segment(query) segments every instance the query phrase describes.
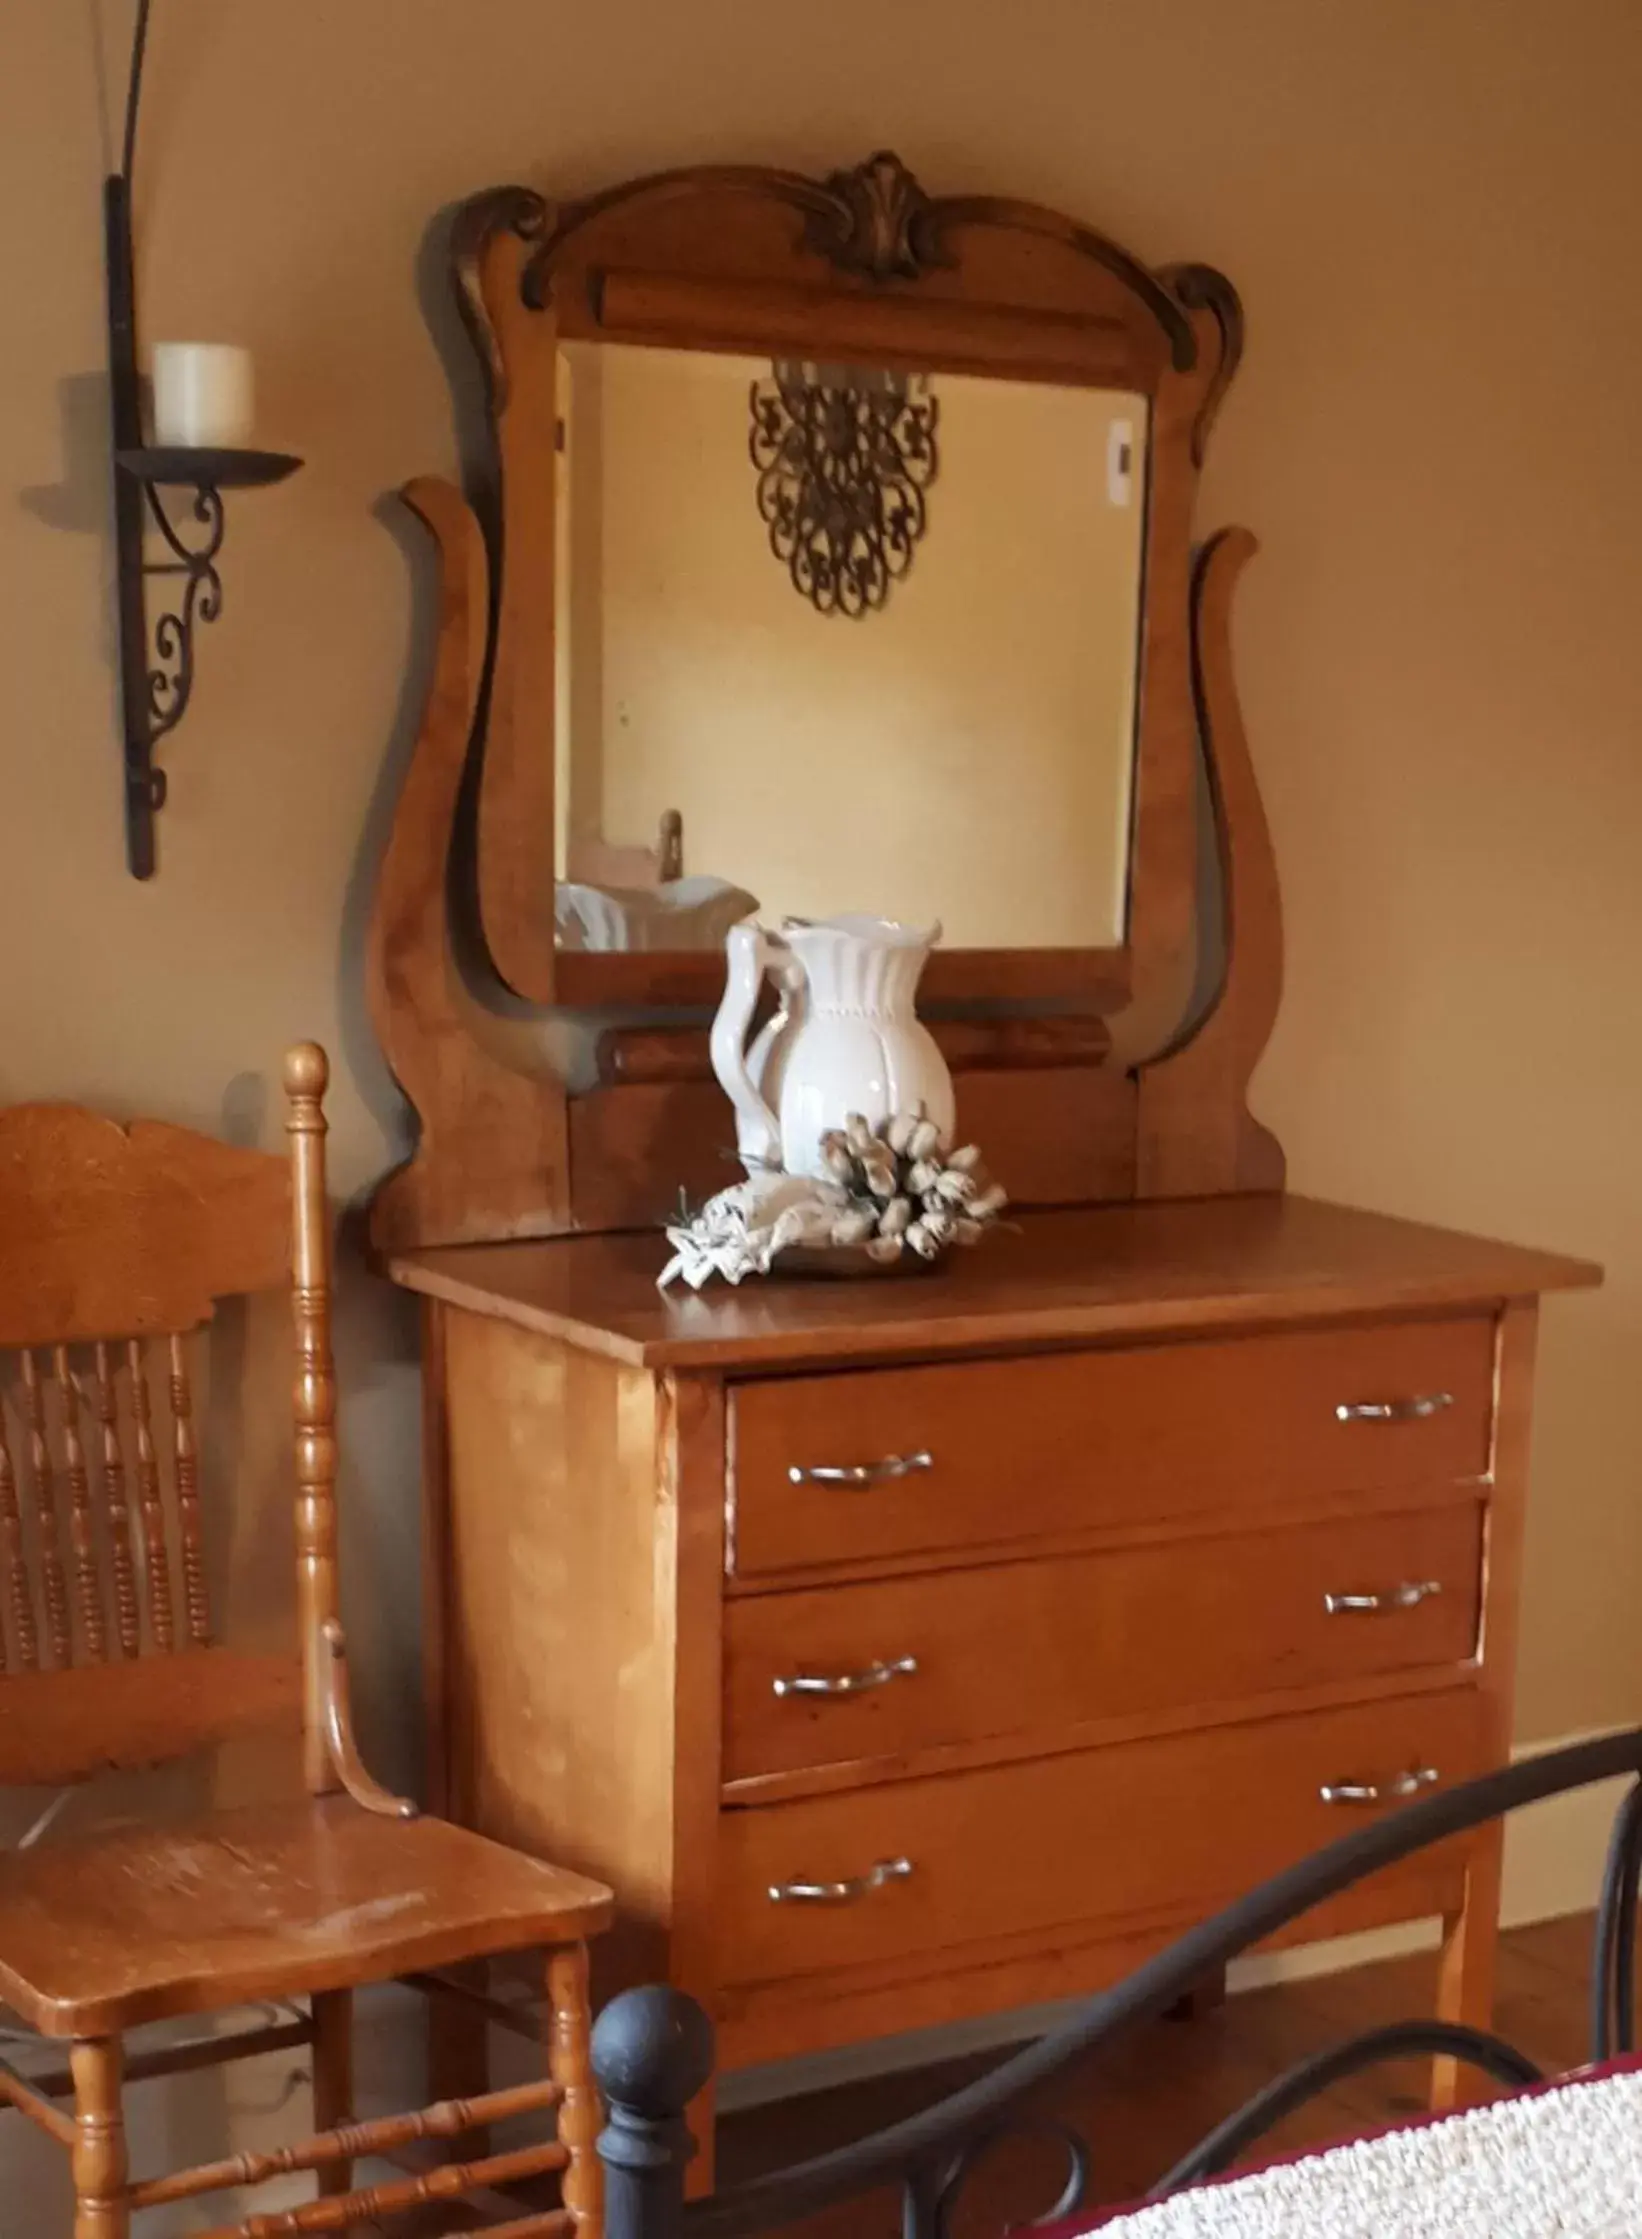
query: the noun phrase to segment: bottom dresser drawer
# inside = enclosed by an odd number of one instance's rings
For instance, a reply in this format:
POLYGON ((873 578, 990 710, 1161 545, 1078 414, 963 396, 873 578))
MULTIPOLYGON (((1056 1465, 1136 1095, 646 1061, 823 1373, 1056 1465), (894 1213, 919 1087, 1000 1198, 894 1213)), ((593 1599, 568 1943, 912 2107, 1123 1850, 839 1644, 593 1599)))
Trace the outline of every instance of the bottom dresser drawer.
MULTIPOLYGON (((1474 1776, 1482 1767, 1483 1703, 1470 1689, 1212 1729, 722 1814, 719 1979, 728 1986, 768 1982, 976 1944, 992 1938, 1133 1918, 1202 1917, 1369 1818, 1415 1775, 1422 1791, 1474 1776), (1387 1800, 1327 1800, 1324 1789, 1382 1790, 1387 1800)), ((1425 1862, 1420 1887, 1429 1888, 1435 1869, 1425 1862)))

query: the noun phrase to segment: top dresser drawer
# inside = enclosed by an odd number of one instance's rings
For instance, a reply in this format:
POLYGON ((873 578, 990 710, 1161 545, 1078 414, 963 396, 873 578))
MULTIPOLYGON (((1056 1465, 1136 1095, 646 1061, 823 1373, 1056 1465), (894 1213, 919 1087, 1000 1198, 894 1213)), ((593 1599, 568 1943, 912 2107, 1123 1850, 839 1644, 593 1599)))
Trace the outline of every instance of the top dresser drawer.
POLYGON ((1483 1477, 1490 1463, 1494 1322, 1477 1318, 1324 1329, 1210 1342, 759 1381, 736 1387, 731 1398, 731 1565, 742 1576, 950 1551, 1153 1519, 1214 1515, 1294 1497, 1434 1486, 1483 1477))

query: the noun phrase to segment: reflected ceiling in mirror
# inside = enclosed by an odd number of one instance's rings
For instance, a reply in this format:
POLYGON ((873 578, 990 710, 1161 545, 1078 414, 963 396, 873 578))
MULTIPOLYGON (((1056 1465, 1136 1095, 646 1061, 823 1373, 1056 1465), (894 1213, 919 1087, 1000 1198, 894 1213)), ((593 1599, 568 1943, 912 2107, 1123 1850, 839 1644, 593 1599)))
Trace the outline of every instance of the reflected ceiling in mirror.
POLYGON ((1125 940, 1148 404, 1129 392, 577 342, 561 348, 557 598, 557 863, 559 941, 586 950, 718 948, 729 923, 755 908, 767 921, 856 910, 942 926, 950 948, 1107 948, 1125 940))

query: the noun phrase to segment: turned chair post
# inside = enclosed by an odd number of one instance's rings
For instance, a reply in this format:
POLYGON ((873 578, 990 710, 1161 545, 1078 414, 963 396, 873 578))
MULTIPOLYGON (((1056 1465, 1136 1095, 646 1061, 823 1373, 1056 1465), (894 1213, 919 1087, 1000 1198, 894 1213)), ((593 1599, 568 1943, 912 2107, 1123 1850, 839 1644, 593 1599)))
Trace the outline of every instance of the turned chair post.
POLYGON ((76 2201, 74 2239, 127 2239, 130 2230, 129 2175, 123 2111, 123 2055, 119 2039, 77 2041, 71 2048, 70 2060, 75 2099, 72 2174, 76 2201))
POLYGON ((338 1622, 335 1391, 331 1338, 331 1305, 323 1097, 330 1077, 327 1056, 317 1045, 306 1043, 288 1052, 284 1067, 294 1198, 292 1309, 296 1355, 293 1395, 296 1430, 296 1528, 304 1699, 304 1768, 310 1794, 335 1792, 340 1783, 328 1734, 334 1652, 326 1631, 338 1622))
MULTIPOLYGON (((337 1566, 335 1380, 331 1333, 331 1293, 324 1098, 329 1082, 329 1061, 319 1045, 305 1044, 288 1051, 283 1068, 293 1185, 292 1305, 295 1351, 293 1391, 297 1483, 296 1534, 304 1712, 304 1770, 307 1789, 314 1795, 333 1793, 342 1783, 333 1736, 333 1692, 342 1682, 335 1629, 340 1621, 337 1566)), ((354 1998, 347 1990, 313 1996, 313 2099, 316 2128, 326 2132, 352 2119, 354 1998)), ((320 2196, 345 2196, 352 2182, 352 2162, 342 2158, 318 2173, 320 2196)))
MULTIPOLYGON (((354 2000, 351 1990, 314 1992, 309 2000, 312 2025, 312 2102, 316 2132, 333 2132, 352 2120, 354 2113, 354 2000)), ((320 2197, 347 2195, 353 2181, 352 2157, 340 2157, 317 2172, 316 2185, 320 2197)))
POLYGON ((649 1986, 622 1993, 602 2011, 592 2030, 592 2071, 606 2104, 606 2124, 596 2143, 605 2174, 605 2239, 682 2239, 686 2170, 697 2149, 686 2118, 687 2107, 711 2077, 714 2060, 714 2031, 709 2017, 694 1999, 667 1986, 649 1986))
POLYGON ((547 1958, 547 2059, 550 2078, 564 2094, 558 2112, 558 2138, 574 2157, 564 2176, 563 2198, 579 2239, 600 2226, 603 2190, 596 2151, 601 2119, 591 2066, 589 1970, 587 1946, 580 1942, 552 1949, 547 1958))

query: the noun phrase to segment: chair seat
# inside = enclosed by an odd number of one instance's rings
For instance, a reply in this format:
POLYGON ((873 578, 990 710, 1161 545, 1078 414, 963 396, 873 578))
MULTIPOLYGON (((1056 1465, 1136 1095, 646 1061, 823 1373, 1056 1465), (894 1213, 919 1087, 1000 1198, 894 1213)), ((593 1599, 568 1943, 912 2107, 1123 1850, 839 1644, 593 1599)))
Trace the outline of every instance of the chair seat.
POLYGON ((1419 2123, 1180 2193, 1155 2205, 1060 2228, 1066 2239, 1078 2231, 1112 2239, 1633 2239, 1642 2229, 1642 2073, 1629 2063, 1616 2071, 1578 2076, 1454 2116, 1419 2123))
POLYGON ((162 2018, 359 1984, 462 1960, 589 1937, 608 1925, 613 1897, 601 1884, 519 1854, 437 1819, 395 1820, 371 1814, 341 1796, 222 1812, 180 1826, 131 1828, 0 1857, 0 1998, 43 2035, 96 2037, 162 2018))

